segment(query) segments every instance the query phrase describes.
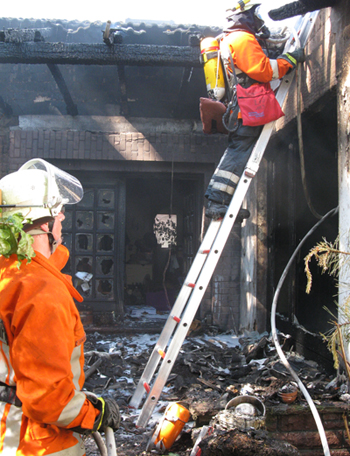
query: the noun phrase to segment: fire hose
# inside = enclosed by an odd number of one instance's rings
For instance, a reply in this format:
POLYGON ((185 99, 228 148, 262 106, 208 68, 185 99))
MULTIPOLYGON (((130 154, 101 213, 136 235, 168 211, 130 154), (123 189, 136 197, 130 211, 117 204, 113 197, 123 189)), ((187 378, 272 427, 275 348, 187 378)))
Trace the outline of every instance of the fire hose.
POLYGON ((319 225, 329 217, 335 215, 338 211, 339 207, 336 207, 323 216, 309 231, 300 242, 288 262, 281 276, 276 289, 272 305, 271 314, 271 328, 272 338, 278 354, 282 362, 295 380, 308 403, 317 426, 325 456, 330 456, 330 452, 325 432, 317 409, 312 399, 304 385, 292 368, 283 352, 278 340, 276 328, 276 312, 278 299, 281 288, 292 263, 293 262, 301 247, 309 236, 317 229, 319 225))
POLYGON ((117 453, 115 439, 113 429, 109 427, 107 427, 105 431, 105 433, 106 445, 100 433, 96 431, 96 432, 91 433, 99 450, 101 454, 101 456, 117 456, 117 453))

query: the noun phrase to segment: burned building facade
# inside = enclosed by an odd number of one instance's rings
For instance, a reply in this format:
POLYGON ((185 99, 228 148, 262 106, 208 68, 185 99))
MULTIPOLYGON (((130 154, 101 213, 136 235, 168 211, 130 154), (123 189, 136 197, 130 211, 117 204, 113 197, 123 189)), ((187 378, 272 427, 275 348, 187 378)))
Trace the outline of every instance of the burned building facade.
MULTIPOLYGON (((204 216, 204 190, 226 146, 227 138, 224 134, 204 135, 199 114, 199 98, 207 96, 203 69, 199 61, 199 41, 202 36, 217 36, 222 30, 194 26, 137 22, 123 23, 86 23, 2 18, 0 22, 0 114, 1 175, 13 171, 30 158, 41 157, 77 176, 83 184, 85 192, 82 202, 72 209, 66 207, 65 242, 72 254, 68 271, 85 300, 81 310, 89 309, 97 322, 111 325, 115 319, 121 321, 127 305, 152 305, 161 311, 167 311, 171 306, 186 276, 208 224, 204 216), (166 238, 173 228, 176 237, 169 243, 166 238)), ((342 33, 348 12, 346 5, 321 10, 307 45, 307 58, 299 80, 296 76, 283 108, 286 116, 278 121, 258 173, 250 188, 246 203, 252 216, 242 224, 235 224, 198 312, 199 319, 225 330, 268 330, 270 308, 277 282, 296 245, 317 219, 310 209, 305 193, 306 188, 317 212, 323 214, 338 204, 337 86, 337 36, 342 33), (297 129, 298 80, 300 84, 305 173, 302 178, 297 129)), ((316 275, 312 295, 306 296, 302 256, 323 236, 335 239, 338 230, 337 221, 333 219, 308 240, 284 287, 279 312, 288 323, 295 319, 311 332, 323 331, 327 325, 327 313, 322 309, 325 304, 332 306, 335 289, 332 279, 316 275)))

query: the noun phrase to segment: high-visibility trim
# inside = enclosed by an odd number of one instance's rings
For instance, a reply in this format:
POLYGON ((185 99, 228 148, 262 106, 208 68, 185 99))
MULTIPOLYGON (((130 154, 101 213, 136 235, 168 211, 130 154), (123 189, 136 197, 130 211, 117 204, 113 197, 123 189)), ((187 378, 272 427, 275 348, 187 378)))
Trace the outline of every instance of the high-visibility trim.
POLYGON ((82 373, 80 361, 80 359, 82 355, 82 346, 80 345, 76 347, 73 350, 71 358, 71 370, 73 374, 73 382, 77 390, 80 390, 79 380, 80 380, 82 373))
POLYGON ((270 60, 270 64, 273 72, 272 79, 273 80, 279 79, 280 78, 279 73, 279 69, 277 60, 271 59, 270 60))
POLYGON ((102 424, 103 419, 105 411, 105 400, 101 397, 97 398, 100 400, 102 404, 101 417, 100 421, 98 425, 97 430, 99 430, 102 424))
POLYGON ((228 194, 231 195, 233 195, 235 188, 229 186, 229 185, 218 182, 214 182, 212 185, 212 189, 218 190, 228 194))
POLYGON ((233 183, 238 184, 240 177, 231 172, 223 170, 217 169, 214 174, 215 177, 219 177, 227 179, 233 182, 233 183))
POLYGON ((59 451, 51 453, 50 456, 83 456, 87 453, 85 453, 84 445, 81 438, 80 438, 79 434, 75 433, 73 435, 75 436, 78 441, 78 443, 72 447, 59 451))
POLYGON ((62 411, 56 423, 49 423, 63 427, 61 426, 67 426, 78 416, 86 398, 85 394, 79 391, 75 391, 73 397, 67 404, 62 411))
POLYGON ((0 413, 1 417, 0 428, 0 451, 1 455, 6 456, 11 456, 15 454, 20 442, 19 443, 21 425, 22 421, 22 412, 21 408, 16 407, 11 404, 5 403, 0 403, 0 413))

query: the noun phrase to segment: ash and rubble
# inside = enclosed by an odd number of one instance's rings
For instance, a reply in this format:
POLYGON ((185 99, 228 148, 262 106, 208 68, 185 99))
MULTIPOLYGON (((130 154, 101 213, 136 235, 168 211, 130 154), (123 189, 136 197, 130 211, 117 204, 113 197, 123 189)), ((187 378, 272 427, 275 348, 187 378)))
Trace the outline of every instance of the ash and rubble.
MULTIPOLYGON (((221 447, 226 439, 229 445, 240 442, 246 454, 250 454, 246 442, 239 431, 217 425, 218 419, 229 401, 240 395, 252 395, 268 406, 289 406, 283 402, 281 393, 289 391, 297 386, 288 370, 280 360, 269 335, 252 332, 237 336, 230 332, 220 334, 216 327, 202 328, 200 322, 194 321, 181 349, 154 411, 146 428, 136 428, 136 422, 144 402, 137 411, 128 405, 159 335, 168 315, 155 314, 146 309, 138 309, 136 316, 128 315, 124 323, 125 329, 143 326, 148 327, 147 318, 159 319, 160 331, 153 334, 130 332, 122 334, 114 333, 88 332, 85 347, 85 363, 86 381, 83 388, 98 395, 113 397, 119 405, 122 418, 120 429, 115 433, 118 456, 145 455, 155 454, 156 450, 146 451, 147 445, 168 404, 172 402, 181 402, 191 413, 191 419, 184 427, 180 436, 168 452, 180 456, 189 456, 201 427, 215 422, 216 436, 202 453, 208 455, 215 454, 215 441, 219 439, 221 447)), ((305 359, 293 351, 288 334, 278 333, 279 341, 291 366, 306 387, 316 405, 329 401, 349 401, 346 379, 328 373, 316 362, 305 359)), ((266 442, 270 439, 263 430, 257 430, 249 438, 251 454, 255 454, 254 441, 266 442)), ((299 454, 295 448, 280 450, 275 442, 269 442, 270 455, 299 454)), ((87 456, 96 456, 100 454, 93 439, 89 437, 86 441, 87 456)), ((307 407, 307 402, 299 391, 294 403, 307 407)))

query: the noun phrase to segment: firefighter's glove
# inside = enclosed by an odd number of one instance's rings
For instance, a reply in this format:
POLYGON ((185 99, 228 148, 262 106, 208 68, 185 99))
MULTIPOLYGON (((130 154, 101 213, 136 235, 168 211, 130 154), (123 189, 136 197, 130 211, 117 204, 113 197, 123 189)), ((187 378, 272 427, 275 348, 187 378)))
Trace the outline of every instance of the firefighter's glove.
POLYGON ((120 424, 120 413, 119 408, 116 402, 112 399, 99 397, 98 399, 102 405, 99 423, 97 429, 98 430, 106 431, 107 426, 111 428, 115 431, 119 428, 120 424))
POLYGON ((292 67, 288 72, 288 73, 294 69, 297 65, 299 63, 303 63, 305 60, 305 56, 304 49, 302 48, 298 48, 294 51, 285 53, 277 57, 279 59, 283 59, 290 63, 292 67))

